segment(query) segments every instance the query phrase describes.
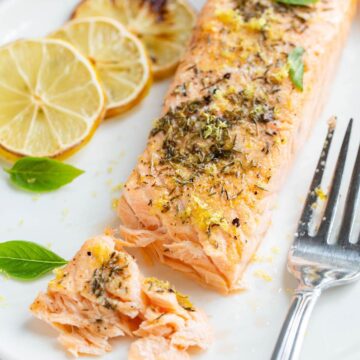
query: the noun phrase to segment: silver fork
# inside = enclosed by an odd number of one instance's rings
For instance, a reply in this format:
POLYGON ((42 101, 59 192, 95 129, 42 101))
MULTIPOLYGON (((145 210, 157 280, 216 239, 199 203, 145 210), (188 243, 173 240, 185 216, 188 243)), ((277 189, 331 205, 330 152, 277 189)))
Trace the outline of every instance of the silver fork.
POLYGON ((350 119, 342 144, 329 192, 328 199, 320 225, 315 235, 310 233, 310 224, 313 217, 314 205, 317 200, 316 189, 320 187, 334 131, 334 126, 329 126, 327 137, 314 175, 310 189, 298 226, 293 245, 290 248, 288 260, 288 269, 298 280, 299 284, 294 294, 291 305, 277 341, 271 360, 293 360, 298 359, 302 343, 310 316, 316 302, 323 290, 335 286, 346 284, 360 278, 360 234, 356 234, 359 239, 356 244, 350 243, 350 237, 354 229, 355 217, 359 200, 360 186, 360 147, 359 147, 340 225, 337 229, 334 222, 338 209, 340 188, 349 146, 352 124, 350 119), (336 244, 329 244, 329 238, 336 233, 336 244))

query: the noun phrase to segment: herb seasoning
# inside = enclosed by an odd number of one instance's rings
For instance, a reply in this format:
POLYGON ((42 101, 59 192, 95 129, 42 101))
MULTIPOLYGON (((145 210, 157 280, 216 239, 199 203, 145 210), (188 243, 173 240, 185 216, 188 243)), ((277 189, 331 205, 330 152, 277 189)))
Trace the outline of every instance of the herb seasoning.
POLYGON ((219 245, 215 238, 217 233, 223 231, 231 236, 236 257, 241 253, 242 243, 246 240, 241 232, 247 231, 249 221, 244 221, 238 212, 238 208, 247 209, 255 208, 266 195, 273 176, 272 156, 281 152, 287 141, 287 133, 293 116, 288 92, 298 92, 290 78, 289 55, 294 49, 303 45, 298 42, 299 34, 307 30, 309 21, 315 13, 313 7, 291 6, 271 0, 234 0, 233 8, 217 9, 213 18, 201 25, 199 36, 201 45, 206 47, 206 57, 193 60, 184 70, 183 80, 175 85, 165 107, 167 111, 156 121, 150 134, 149 145, 153 152, 151 159, 143 158, 141 164, 150 166, 152 178, 139 175, 139 185, 148 184, 154 191, 148 203, 151 212, 174 215, 177 222, 195 224, 207 234, 210 244, 217 250, 219 245), (161 181, 157 181, 157 175, 161 175, 161 181))

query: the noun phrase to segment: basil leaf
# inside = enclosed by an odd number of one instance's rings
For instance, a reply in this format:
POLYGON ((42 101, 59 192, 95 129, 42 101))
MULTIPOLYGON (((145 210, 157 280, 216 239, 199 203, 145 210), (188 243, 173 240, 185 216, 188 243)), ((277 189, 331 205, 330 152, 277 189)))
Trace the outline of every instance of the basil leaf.
POLYGON ((303 83, 304 67, 303 58, 302 58, 305 51, 302 47, 296 47, 289 55, 288 57, 289 71, 290 78, 292 82, 296 88, 302 91, 303 89, 303 83))
POLYGON ((16 241, 11 241, 0 243, 0 270, 3 271, 12 277, 24 280, 29 280, 34 279, 58 267, 65 265, 68 262, 51 251, 35 243, 26 241, 14 240, 16 241))
POLYGON ((320 0, 276 0, 276 2, 286 4, 292 5, 305 6, 317 3, 320 0))
POLYGON ((55 190, 69 183, 85 172, 72 166, 58 161, 46 158, 26 157, 17 161, 11 169, 3 169, 10 174, 11 181, 19 187, 23 189, 35 192, 45 192, 55 190))

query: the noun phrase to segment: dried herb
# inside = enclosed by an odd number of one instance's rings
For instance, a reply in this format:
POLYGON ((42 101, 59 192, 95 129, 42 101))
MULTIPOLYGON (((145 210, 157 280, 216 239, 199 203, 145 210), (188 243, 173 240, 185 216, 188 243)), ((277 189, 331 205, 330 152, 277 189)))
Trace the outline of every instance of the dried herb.
POLYGON ((231 130, 243 121, 248 121, 254 123, 267 123, 275 120, 274 107, 270 106, 265 99, 259 97, 246 95, 246 91, 228 95, 228 101, 234 105, 232 110, 225 111, 220 115, 209 106, 212 100, 207 96, 201 99, 185 103, 170 111, 157 121, 151 132, 151 138, 161 132, 164 136, 161 149, 162 155, 161 164, 169 163, 176 164, 191 170, 191 175, 187 177, 175 174, 176 183, 185 184, 193 182, 194 178, 208 170, 208 166, 212 164, 219 164, 221 172, 226 172, 237 165, 236 157, 238 152, 235 148, 236 137, 231 130))
MULTIPOLYGON (((90 288, 93 295, 97 297, 100 304, 109 309, 115 309, 116 306, 110 297, 109 299, 107 295, 106 287, 109 282, 113 281, 115 277, 123 276, 124 270, 128 268, 128 264, 125 260, 124 264, 121 258, 120 260, 119 254, 114 251, 111 255, 109 260, 103 264, 98 268, 94 270, 93 275, 89 283, 90 288)), ((119 281, 119 288, 123 287, 122 286, 122 280, 119 281)))
POLYGON ((265 2, 261 1, 237 0, 237 4, 236 8, 240 13, 243 17, 246 22, 252 19, 253 18, 258 17, 264 14, 264 12, 272 5, 265 2))

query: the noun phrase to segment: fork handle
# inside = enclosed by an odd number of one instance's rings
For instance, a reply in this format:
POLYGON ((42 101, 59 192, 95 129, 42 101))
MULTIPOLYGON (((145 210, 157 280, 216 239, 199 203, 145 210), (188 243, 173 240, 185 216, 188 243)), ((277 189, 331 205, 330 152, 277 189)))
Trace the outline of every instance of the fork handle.
POLYGON ((299 358, 301 347, 309 319, 315 304, 321 293, 321 289, 312 289, 299 287, 295 292, 286 318, 280 333, 272 355, 271 360, 295 360, 299 358))

